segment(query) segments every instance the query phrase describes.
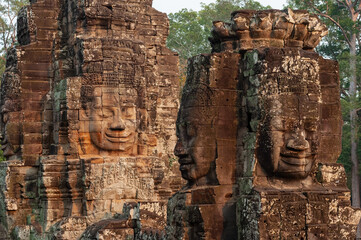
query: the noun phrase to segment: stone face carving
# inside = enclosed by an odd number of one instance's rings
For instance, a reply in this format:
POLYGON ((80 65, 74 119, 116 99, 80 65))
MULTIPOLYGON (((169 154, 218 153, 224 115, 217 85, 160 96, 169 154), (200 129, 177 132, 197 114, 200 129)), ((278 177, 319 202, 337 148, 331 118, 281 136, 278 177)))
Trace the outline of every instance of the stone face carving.
POLYGON ((215 115, 214 109, 215 107, 212 103, 213 97, 214 99, 213 93, 209 86, 199 83, 191 86, 186 85, 183 92, 181 110, 179 111, 177 125, 177 131, 178 141, 175 148, 175 155, 179 157, 180 169, 183 178, 187 180, 190 185, 197 183, 197 185, 208 184, 212 185, 219 184, 215 174, 215 161, 217 157, 217 152, 215 129, 215 119, 213 119, 215 115))
POLYGON ((243 169, 243 175, 240 179, 240 195, 237 215, 243 227, 238 229, 241 236, 245 238, 271 238, 278 236, 301 238, 306 236, 321 237, 332 239, 342 235, 347 239, 353 239, 360 216, 360 211, 356 209, 350 210, 347 218, 353 220, 343 224, 344 214, 350 207, 349 191, 346 186, 343 166, 335 163, 340 153, 341 137, 341 111, 339 99, 339 83, 337 63, 331 60, 325 60, 313 52, 290 48, 281 49, 275 48, 261 48, 245 53, 245 63, 243 71, 243 83, 241 88, 248 94, 243 97, 249 107, 243 109, 242 115, 249 116, 252 129, 243 129, 249 133, 240 137, 241 142, 248 144, 250 151, 239 160, 247 162, 247 168, 243 169), (258 153, 262 147, 270 148, 270 142, 272 147, 279 146, 279 151, 276 155, 280 161, 271 167, 263 162, 258 153), (304 126, 304 137, 292 136, 292 131, 298 130, 297 125, 291 129, 287 123, 294 123, 295 114, 300 121, 299 126, 304 126), (292 149, 295 139, 304 145, 304 149, 292 149), (279 135, 271 142, 264 141, 263 131, 265 136, 279 135), (285 131, 279 132, 277 128, 286 126, 291 135, 285 131), (250 142, 249 135, 254 135, 254 139, 250 142), (269 116, 277 118, 265 121, 269 116), (338 224, 342 225, 344 232, 340 229, 338 224), (314 158, 310 158, 312 153, 316 154, 314 158), (272 79, 277 79, 277 86, 272 79), (305 220, 299 221, 304 216, 305 220), (326 229, 338 229, 332 231, 326 229), (308 150, 311 154, 307 155, 308 150))
POLYGON ((20 127, 19 122, 10 122, 10 115, 14 116, 15 108, 14 103, 10 102, 7 102, 9 103, 3 107, 2 111, 4 130, 4 134, 3 132, 4 138, 2 144, 3 156, 8 157, 12 156, 20 150, 20 127))
POLYGON ((228 172, 229 174, 224 173, 228 170, 235 169, 236 145, 236 105, 236 101, 238 92, 236 88, 237 79, 236 67, 238 63, 239 54, 219 55, 214 54, 198 56, 190 60, 187 79, 183 91, 180 109, 178 114, 177 125, 177 134, 178 140, 175 149, 175 155, 179 157, 180 169, 182 173, 182 177, 188 180, 189 186, 195 185, 199 186, 204 185, 232 184, 235 180, 235 176, 233 171, 228 172), (222 165, 227 163, 228 167, 226 170, 222 165), (227 74, 223 73, 225 69, 229 70, 227 74), (234 66, 229 66, 229 64, 234 64, 234 66))
POLYGON ((14 48, 9 50, 7 56, 6 67, 2 83, 1 99, 2 105, 1 109, 2 121, 2 140, 1 144, 4 156, 8 157, 12 156, 20 151, 21 140, 20 135, 20 107, 20 98, 19 100, 20 92, 20 82, 19 75, 17 67, 18 65, 18 61, 17 50, 14 48))
POLYGON ((339 97, 338 64, 334 61, 324 59, 312 50, 327 32, 325 25, 315 16, 303 11, 289 11, 269 10, 262 11, 242 10, 232 13, 231 23, 214 21, 211 41, 213 54, 193 57, 189 62, 188 71, 177 122, 177 142, 174 153, 179 157, 180 170, 188 185, 172 197, 168 203, 167 238, 174 239, 270 239, 276 238, 295 239, 335 239, 339 238, 354 239, 361 213, 360 209, 352 209, 343 166, 335 163, 341 151, 341 111, 339 97))
MULTIPOLYGON (((91 141, 98 149, 105 150, 126 152, 132 155, 136 155, 138 150, 138 127, 148 125, 144 120, 145 116, 143 103, 148 101, 144 88, 146 84, 145 76, 144 76, 146 57, 145 47, 143 43, 128 39, 114 40, 102 38, 98 40, 94 39, 94 43, 84 43, 87 45, 101 46, 104 51, 102 54, 97 56, 99 63, 98 69, 94 68, 95 63, 93 62, 92 53, 85 51, 80 53, 85 59, 86 64, 84 64, 85 69, 81 70, 87 72, 82 80, 81 95, 85 118, 89 123, 89 130, 85 129, 84 133, 89 132, 91 141), (139 113, 142 108, 144 113, 139 113), (117 109, 113 108, 117 105, 117 109)), ((89 149, 85 154, 93 154, 92 150, 89 149)))
POLYGON ((134 95, 126 94, 127 91, 130 91, 134 89, 124 89, 125 94, 119 94, 119 89, 115 88, 103 87, 99 86, 94 88, 91 98, 91 102, 88 102, 85 111, 89 118, 89 132, 92 143, 103 150, 113 150, 132 153, 133 147, 137 145, 136 139, 137 139, 136 133, 137 123, 136 108, 135 106, 136 102, 134 95))
POLYGON ((260 165, 266 170, 269 175, 275 175, 283 177, 298 178, 306 178, 310 173, 317 157, 321 130, 320 125, 321 103, 321 88, 317 73, 318 71, 318 64, 317 59, 310 60, 305 58, 293 57, 283 57, 280 73, 269 73, 262 77, 259 88, 259 98, 261 113, 256 151, 256 158, 260 165))
POLYGON ((167 239, 223 239, 236 239, 237 234, 236 223, 236 215, 235 188, 236 184, 237 132, 238 121, 237 116, 237 99, 240 93, 237 89, 237 79, 240 54, 236 53, 221 53, 223 54, 201 55, 189 59, 187 80, 183 90, 182 98, 177 123, 177 135, 178 139, 175 149, 175 153, 178 157, 183 178, 188 181, 188 185, 172 197, 168 202, 167 239))

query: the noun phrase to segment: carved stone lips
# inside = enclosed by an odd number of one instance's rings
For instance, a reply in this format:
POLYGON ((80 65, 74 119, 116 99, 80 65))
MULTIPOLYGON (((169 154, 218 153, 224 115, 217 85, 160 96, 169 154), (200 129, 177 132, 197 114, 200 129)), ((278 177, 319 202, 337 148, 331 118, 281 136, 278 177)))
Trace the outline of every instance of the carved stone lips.
POLYGON ((193 160, 191 158, 187 157, 183 158, 180 158, 178 161, 181 166, 180 165, 180 170, 183 170, 188 169, 187 165, 193 164, 193 160))
POLYGON ((280 155, 285 157, 300 158, 308 158, 312 156, 313 155, 315 155, 315 153, 305 150, 306 151, 293 151, 285 149, 281 150, 281 151, 280 155))
POLYGON ((192 159, 189 157, 180 157, 178 161, 180 164, 188 164, 193 163, 192 159))
POLYGON ((296 165, 303 166, 308 164, 310 160, 306 158, 296 158, 286 157, 282 157, 281 160, 286 163, 292 165, 296 165))
POLYGON ((129 137, 132 133, 123 131, 106 131, 105 134, 107 137, 116 138, 125 138, 129 137))
POLYGON ((106 138, 111 142, 116 143, 125 143, 130 141, 132 136, 132 133, 127 132, 111 131, 112 132, 109 131, 105 132, 105 134, 106 138))
POLYGON ((298 166, 308 165, 311 160, 311 159, 314 154, 313 154, 309 152, 299 152, 301 153, 288 151, 286 152, 282 152, 281 155, 281 160, 286 163, 292 165, 300 165, 298 166))

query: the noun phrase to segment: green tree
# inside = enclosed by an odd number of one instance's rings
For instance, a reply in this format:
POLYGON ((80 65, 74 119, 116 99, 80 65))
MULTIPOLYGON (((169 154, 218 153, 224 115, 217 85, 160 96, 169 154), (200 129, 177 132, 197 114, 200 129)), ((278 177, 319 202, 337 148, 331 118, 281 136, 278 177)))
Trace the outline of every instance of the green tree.
POLYGON ((0 77, 5 69, 5 63, 7 50, 12 47, 16 44, 16 32, 17 14, 21 7, 22 7, 29 2, 26 0, 0 0, 0 77))
MULTIPOLYGON (((358 149, 358 139, 359 125, 357 112, 360 108, 360 72, 359 61, 361 56, 359 47, 360 41, 360 20, 361 2, 357 0, 326 0, 322 1, 314 0, 289 0, 289 5, 296 8, 307 9, 313 12, 325 21, 329 28, 329 35, 318 50, 321 54, 334 58, 339 61, 340 65, 341 93, 344 119, 343 150, 339 160, 345 165, 346 169, 351 171, 352 206, 356 207, 360 207, 360 175, 358 158, 360 149, 358 149)), ((358 232, 358 237, 361 237, 360 232, 358 232)))
POLYGON ((212 28, 212 22, 216 20, 229 21, 233 11, 240 9, 254 9, 258 10, 270 8, 269 6, 263 7, 259 2, 251 0, 216 0, 216 3, 202 4, 202 8, 199 12, 187 9, 183 9, 178 12, 169 14, 170 26, 170 33, 167 42, 167 46, 172 50, 178 52, 181 59, 187 59, 190 57, 203 53, 209 53, 211 49, 208 39, 212 28))

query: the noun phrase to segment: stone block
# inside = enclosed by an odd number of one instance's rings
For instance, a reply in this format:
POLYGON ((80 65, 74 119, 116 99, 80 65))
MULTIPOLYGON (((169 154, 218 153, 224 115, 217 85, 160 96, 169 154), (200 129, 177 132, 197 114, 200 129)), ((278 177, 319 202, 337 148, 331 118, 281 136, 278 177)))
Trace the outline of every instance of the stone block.
POLYGON ((332 86, 338 86, 339 78, 336 72, 320 72, 320 77, 319 75, 321 85, 332 86))
POLYGON ((338 103, 340 100, 340 91, 338 86, 336 87, 322 87, 321 92, 322 94, 322 98, 323 102, 330 104, 334 103, 338 103))
POLYGON ((24 81, 22 84, 22 89, 26 90, 24 91, 39 92, 44 92, 49 91, 50 87, 49 83, 46 81, 38 81, 34 80, 36 81, 32 81, 26 82, 24 81))
POLYGON ((321 114, 321 119, 332 119, 334 115, 334 113, 340 113, 340 104, 324 104, 321 106, 321 110, 322 116, 321 114))
POLYGON ((41 154, 42 152, 42 144, 28 144, 23 147, 23 153, 24 155, 41 154))
POLYGON ((42 119, 42 112, 40 111, 26 111, 24 114, 24 120, 27 122, 40 122, 42 119))
POLYGON ((24 143, 25 145, 30 144, 41 144, 42 142, 42 134, 38 133, 28 133, 30 134, 25 134, 24 137, 24 143))

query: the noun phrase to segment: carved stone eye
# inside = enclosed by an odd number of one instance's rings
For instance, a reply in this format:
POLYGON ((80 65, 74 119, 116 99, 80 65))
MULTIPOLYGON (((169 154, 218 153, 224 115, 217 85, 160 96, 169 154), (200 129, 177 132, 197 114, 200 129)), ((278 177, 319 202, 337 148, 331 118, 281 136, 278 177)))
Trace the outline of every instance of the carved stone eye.
POLYGON ((311 132, 316 132, 318 128, 318 126, 316 122, 312 121, 313 122, 309 121, 307 122, 306 122, 304 127, 306 131, 311 132))
POLYGON ((283 119, 276 117, 277 118, 273 118, 271 121, 271 130, 277 131, 281 131, 285 130, 284 122, 283 119))
POLYGON ((110 110, 112 109, 106 109, 105 107, 102 112, 102 117, 107 118, 112 117, 114 115, 114 111, 110 110))
POLYGON ((187 129, 186 127, 187 131, 187 135, 191 137, 196 136, 196 130, 194 126, 190 124, 187 124, 187 129))

